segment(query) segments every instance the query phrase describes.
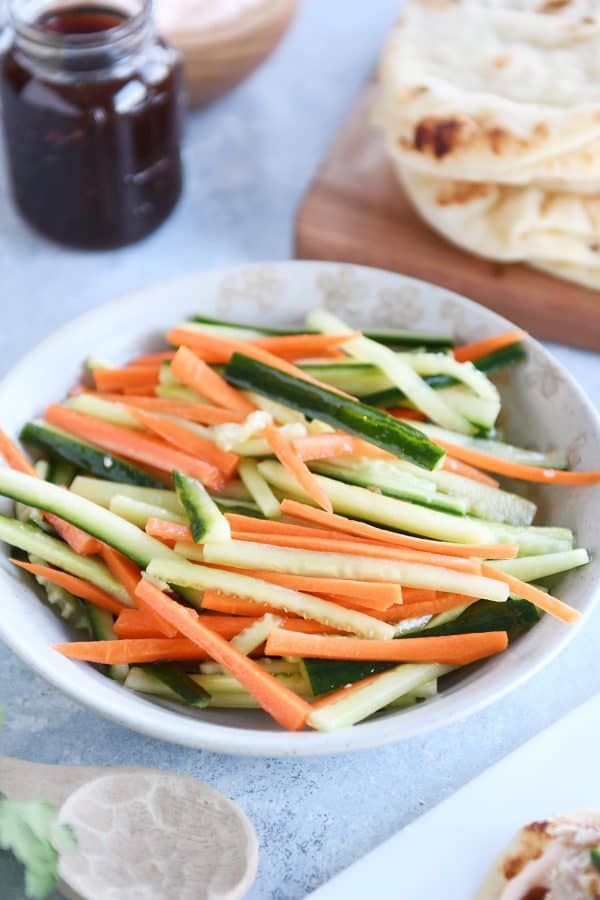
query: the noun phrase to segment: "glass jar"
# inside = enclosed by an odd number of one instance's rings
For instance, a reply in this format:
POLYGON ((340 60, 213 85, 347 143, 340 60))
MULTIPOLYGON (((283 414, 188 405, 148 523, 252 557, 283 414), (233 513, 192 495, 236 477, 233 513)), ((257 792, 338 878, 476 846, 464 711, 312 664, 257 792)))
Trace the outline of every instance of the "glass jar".
POLYGON ((25 219, 45 236, 70 246, 97 249, 125 246, 149 234, 167 218, 180 196, 182 180, 180 148, 183 107, 182 69, 178 53, 155 38, 151 0, 125 0, 55 3, 42 0, 8 0, 13 39, 2 61, 1 90, 5 134, 14 198, 25 219))

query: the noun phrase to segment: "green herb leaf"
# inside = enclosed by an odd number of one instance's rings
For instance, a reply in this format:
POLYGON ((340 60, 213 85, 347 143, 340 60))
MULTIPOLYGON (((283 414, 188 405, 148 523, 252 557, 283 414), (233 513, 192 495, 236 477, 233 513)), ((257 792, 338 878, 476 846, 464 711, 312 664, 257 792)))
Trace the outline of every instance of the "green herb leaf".
POLYGON ((56 887, 58 874, 59 852, 73 852, 76 848, 76 840, 69 826, 58 825, 55 820, 56 810, 50 803, 17 803, 0 796, 0 849, 13 853, 25 868, 25 888, 27 896, 33 900, 42 900, 56 887))

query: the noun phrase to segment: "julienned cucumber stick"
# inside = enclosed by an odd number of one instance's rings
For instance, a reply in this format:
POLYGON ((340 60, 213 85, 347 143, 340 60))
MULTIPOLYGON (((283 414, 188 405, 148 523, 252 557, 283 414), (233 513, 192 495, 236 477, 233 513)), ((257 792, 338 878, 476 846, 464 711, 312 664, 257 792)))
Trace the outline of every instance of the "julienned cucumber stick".
POLYGON ((443 451, 412 427, 379 410, 309 383, 236 352, 224 370, 225 378, 232 384, 282 402, 312 418, 318 419, 368 441, 391 453, 428 469, 435 469, 444 457, 443 451))

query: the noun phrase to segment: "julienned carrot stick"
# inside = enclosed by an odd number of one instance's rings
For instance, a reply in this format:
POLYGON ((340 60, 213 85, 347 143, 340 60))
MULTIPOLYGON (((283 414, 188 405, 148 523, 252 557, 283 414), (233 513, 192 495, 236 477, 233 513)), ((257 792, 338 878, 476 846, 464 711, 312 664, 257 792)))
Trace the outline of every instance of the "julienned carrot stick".
POLYGON ((296 656, 304 658, 401 662, 435 662, 458 665, 464 665, 502 651, 508 647, 508 636, 506 632, 490 632, 434 637, 407 638, 386 641, 339 637, 329 637, 294 633, 275 627, 270 632, 266 643, 265 654, 271 656, 296 656))
MULTIPOLYGON (((207 590, 203 592, 202 609, 222 613, 227 617, 239 619, 243 617, 260 618, 268 613, 281 617, 283 611, 256 602, 249 599, 212 590, 207 590)), ((288 629, 315 633, 332 634, 340 634, 338 629, 310 619, 305 619, 297 614, 286 612, 281 627, 288 629)), ((213 619, 220 617, 211 615, 204 616, 203 621, 210 628, 213 619)))
POLYGON ((439 594, 435 590, 429 589, 423 589, 409 588, 403 587, 403 604, 408 604, 425 602, 429 602, 435 600, 439 594))
POLYGON ((146 522, 145 530, 148 535, 170 543, 181 541, 188 543, 194 543, 192 533, 189 527, 183 524, 171 522, 157 518, 151 518, 146 522))
POLYGON ((166 661, 203 660, 211 657, 198 644, 185 638, 167 638, 163 637, 82 642, 75 642, 55 645, 55 650, 70 658, 93 663, 109 665, 136 664, 166 661))
POLYGON ((132 366, 151 365, 167 361, 171 361, 174 356, 174 351, 159 351, 159 352, 147 354, 142 356, 137 357, 130 361, 127 365, 132 366))
POLYGON ((525 465, 516 463, 469 448, 461 446, 436 438, 434 442, 456 458, 471 465, 508 477, 538 483, 560 485, 592 485, 600 482, 600 470, 581 472, 566 471, 525 465))
POLYGON ((114 614, 118 615, 124 610, 124 606, 107 593, 89 582, 53 568, 46 566, 28 563, 12 559, 11 562, 30 573, 43 578, 48 581, 63 588, 79 598, 87 601, 114 614))
POLYGON ((137 386, 124 387, 122 390, 122 394, 124 398, 131 396, 154 397, 157 384, 155 381, 147 381, 149 382, 141 383, 137 386))
POLYGON ((306 593, 323 594, 333 594, 350 599, 354 599, 362 606, 372 609, 385 609, 393 605, 402 603, 402 590, 400 586, 395 584, 382 582, 365 582, 353 580, 292 575, 285 573, 280 573, 263 570, 256 570, 234 569, 237 573, 246 575, 306 593))
POLYGON ((517 557, 519 546, 511 544, 485 545, 460 544, 417 538, 356 521, 337 514, 329 514, 297 501, 286 499, 282 500, 282 510, 285 514, 369 540, 435 553, 464 557, 476 557, 488 559, 505 559, 517 557))
POLYGON ((369 542, 362 542, 329 539, 326 546, 321 538, 282 535, 278 534, 256 534, 244 532, 232 532, 232 538, 236 540, 262 543, 277 546, 308 550, 323 551, 351 554, 418 563, 479 575, 482 566, 478 560, 420 551, 369 542))
POLYGON ((328 512, 332 512, 331 501, 324 490, 315 478, 301 458, 290 441, 285 438, 275 427, 271 426, 264 429, 264 435, 268 443, 280 462, 290 473, 311 498, 321 507, 328 512))
POLYGON ((495 488, 499 488, 499 482, 495 479, 480 470, 461 461, 453 458, 446 455, 443 466, 445 470, 462 476, 489 486, 495 488))
MULTIPOLYGON (((391 606, 384 610, 369 610, 369 615, 382 621, 393 623, 399 622, 403 620, 437 615, 460 606, 467 606, 478 601, 474 598, 456 594, 440 594, 438 598, 423 601, 391 606)), ((346 608, 358 609, 360 612, 365 610, 355 601, 333 595, 321 595, 325 598, 346 608)))
POLYGON ((160 362, 149 365, 130 366, 125 368, 105 369, 96 368, 93 372, 94 383, 99 391, 120 391, 124 388, 136 388, 141 385, 158 384, 160 369, 160 362))
MULTIPOLYGON (((214 590, 204 590, 202 597, 202 609, 230 615, 243 616, 260 617, 268 613, 277 615, 281 615, 281 610, 261 604, 248 598, 244 598, 214 590)), ((295 614, 286 612, 286 618, 296 617, 295 614)))
POLYGON ((473 361, 485 355, 501 349, 524 339, 527 333, 520 330, 512 330, 493 337, 481 340, 455 348, 454 352, 454 356, 457 361, 462 362, 473 361))
POLYGON ((360 439, 344 433, 325 434, 311 435, 294 439, 293 444, 300 457, 306 462, 321 459, 346 455, 393 459, 392 455, 360 439))
POLYGON ((566 623, 573 623, 581 618, 581 613, 577 610, 545 592, 506 573, 500 571, 491 566, 483 565, 482 571, 487 577, 494 578, 503 582, 510 588, 511 593, 529 601, 544 611, 566 623))
POLYGON ((309 383, 347 398, 356 399, 338 389, 314 379, 301 369, 264 349, 251 343, 187 331, 183 329, 174 329, 167 333, 167 340, 171 343, 184 346, 198 353, 205 359, 207 354, 211 356, 211 362, 228 362, 234 352, 240 353, 309 383))
MULTIPOLYGON (((113 575, 124 587, 133 603, 136 607, 142 604, 137 595, 136 590, 141 578, 141 571, 134 562, 112 547, 104 544, 100 550, 105 563, 113 575)), ((154 621, 156 629, 164 636, 172 638, 178 633, 171 626, 164 622, 151 611, 144 610, 154 621)))
POLYGON ((150 583, 143 580, 137 588, 138 595, 160 616, 197 645, 239 681, 243 686, 282 727, 292 730, 298 730, 304 727, 310 711, 310 705, 296 695, 250 659, 242 654, 233 646, 204 625, 197 614, 172 600, 150 583))
POLYGON ((213 490, 218 491, 224 487, 224 476, 216 467, 176 450, 159 440, 141 435, 136 431, 109 423, 60 405, 51 405, 45 412, 46 421, 104 449, 157 468, 170 473, 175 469, 180 469, 213 490))
POLYGON ((334 335, 326 334, 303 334, 265 337, 251 339, 249 343, 276 355, 291 359, 295 359, 314 356, 316 357, 323 353, 335 348, 353 338, 359 336, 359 331, 349 334, 334 335))
POLYGON ((131 406, 129 411, 139 423, 165 440, 192 456, 197 457, 219 469, 228 478, 232 476, 239 464, 239 456, 221 449, 218 445, 184 426, 165 418, 131 406))
MULTIPOLYGON (((115 624, 115 631, 121 639, 161 638, 165 635, 159 631, 155 623, 159 618, 144 611, 128 609, 122 612, 115 624)), ((246 617, 247 616, 205 615, 202 619, 203 624, 229 641, 244 630, 259 621, 262 616, 246 617)), ((312 634, 340 634, 336 629, 329 628, 315 621, 298 618, 286 618, 282 619, 279 615, 280 627, 289 630, 312 634)))
POLYGON ((231 386, 216 372, 209 368, 207 364, 186 347, 180 347, 171 364, 171 372, 180 382, 217 405, 240 412, 250 413, 256 408, 241 393, 231 386))
POLYGON ((321 529, 308 525, 302 525, 274 520, 263 520, 240 514, 226 513, 225 517, 229 523, 232 531, 240 531, 258 534, 279 534, 310 537, 316 537, 327 539, 339 537, 338 533, 332 529, 321 529))
MULTIPOLYGON (((42 516, 68 544, 77 553, 81 555, 90 555, 98 552, 100 543, 90 535, 70 523, 66 522, 53 514, 45 512, 42 516)), ((33 477, 39 477, 35 468, 12 440, 0 428, 0 455, 4 457, 10 468, 33 477)))
POLYGON ((165 637, 164 633, 158 626, 158 619, 155 614, 141 608, 133 609, 128 608, 122 610, 114 624, 114 630, 119 638, 124 639, 161 638, 165 637))
POLYGON ((213 406, 185 401, 172 400, 168 398, 129 396, 125 399, 121 394, 100 393, 96 396, 109 402, 116 402, 125 403, 129 406, 155 413, 168 415, 204 425, 216 425, 234 422, 239 423, 244 421, 245 413, 213 406))
POLYGON ((394 407, 387 410, 388 413, 394 417, 400 419, 412 421, 426 421, 427 417, 419 410, 406 407, 394 407))

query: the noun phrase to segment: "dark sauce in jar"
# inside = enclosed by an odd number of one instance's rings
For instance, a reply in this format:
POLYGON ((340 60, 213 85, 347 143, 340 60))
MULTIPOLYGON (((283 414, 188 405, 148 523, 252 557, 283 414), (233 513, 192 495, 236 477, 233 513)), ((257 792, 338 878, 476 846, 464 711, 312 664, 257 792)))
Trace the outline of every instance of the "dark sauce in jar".
POLYGON ((182 74, 178 55, 152 36, 149 2, 140 16, 131 17, 117 8, 94 5, 51 8, 20 31, 17 25, 13 44, 3 59, 1 83, 5 133, 15 201, 27 221, 46 236, 70 246, 93 249, 123 246, 146 236, 165 220, 180 197, 182 178, 180 147, 182 112, 182 74))

